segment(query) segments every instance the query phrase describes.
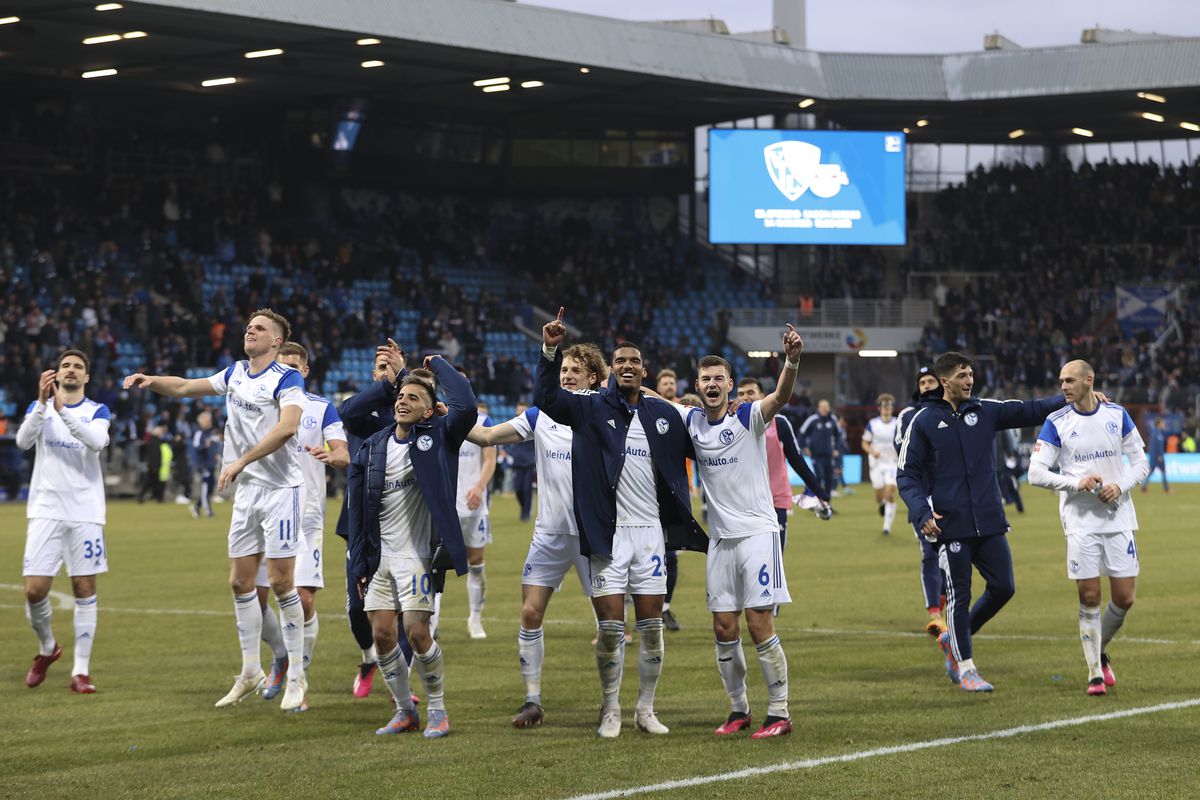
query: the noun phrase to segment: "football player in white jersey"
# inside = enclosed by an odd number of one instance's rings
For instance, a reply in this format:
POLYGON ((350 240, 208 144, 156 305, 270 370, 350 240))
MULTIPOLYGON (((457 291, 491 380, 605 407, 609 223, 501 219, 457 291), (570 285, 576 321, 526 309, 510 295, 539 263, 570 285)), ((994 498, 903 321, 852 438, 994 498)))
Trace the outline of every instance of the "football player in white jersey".
POLYGON ((694 444, 700 481, 708 501, 710 539, 706 570, 707 608, 713 613, 717 666, 733 708, 728 718, 715 732, 726 736, 751 726, 746 684, 746 667, 740 636, 739 615, 743 613, 755 644, 768 692, 767 716, 752 738, 768 738, 791 733, 786 656, 772 623, 775 605, 791 602, 782 561, 778 518, 774 508, 765 438, 767 427, 793 393, 803 341, 790 324, 782 342, 786 361, 774 392, 756 402, 740 405, 733 416, 727 413, 734 386, 731 365, 721 356, 709 355, 699 361, 696 387, 703 401, 703 410, 686 410, 687 428, 694 444))
POLYGON ((869 420, 861 438, 863 451, 868 455, 869 473, 880 515, 884 517, 882 533, 889 536, 896 512, 897 453, 893 445, 898 427, 898 420, 893 416, 895 399, 893 395, 884 392, 877 399, 879 415, 869 420))
POLYGON ((49 668, 63 653, 52 632, 50 592, 54 576, 64 564, 75 595, 74 625, 75 635, 74 666, 69 686, 71 692, 88 694, 97 691, 90 677, 90 657, 96 629, 97 612, 96 575, 107 571, 107 550, 103 530, 106 520, 106 502, 99 453, 109 442, 110 411, 105 405, 88 399, 83 392, 89 378, 89 362, 85 353, 70 348, 59 357, 56 368, 40 374, 37 399, 31 403, 17 433, 17 445, 23 450, 36 448, 27 506, 27 534, 23 567, 27 616, 39 641, 39 651, 27 674, 26 685, 32 688, 42 684, 49 668))
MULTIPOLYGON (((457 510, 467 551, 469 570, 467 577, 467 586, 469 613, 467 622, 469 635, 473 639, 487 638, 482 623, 482 613, 486 594, 485 549, 491 538, 488 490, 496 469, 497 454, 495 446, 481 447, 468 440, 461 447, 459 454, 457 484, 457 510)), ((486 406, 478 407, 478 425, 489 427, 495 424, 487 413, 486 406)))
MULTIPOLYGON (((541 675, 545 654, 543 631, 544 616, 552 595, 561 584, 570 568, 574 566, 585 595, 591 597, 589 559, 581 554, 575 517, 571 465, 572 431, 569 425, 556 422, 533 407, 509 421, 492 427, 476 425, 467 440, 481 446, 503 445, 532 440, 536 445, 536 467, 538 483, 538 511, 532 538, 522 573, 522 610, 518 644, 519 662, 525 685, 525 702, 512 721, 513 728, 539 727, 544 720, 541 693, 541 675)), ((559 386, 570 391, 596 391, 605 372, 604 356, 594 345, 580 344, 565 349, 559 373, 559 386)))
POLYGON ((1050 415, 1044 424, 1030 462, 1029 483, 1060 492, 1060 514, 1066 539, 1068 577, 1077 581, 1079 600, 1079 631, 1088 670, 1087 695, 1102 695, 1116 681, 1108 660, 1107 646, 1122 625, 1135 597, 1135 584, 1139 569, 1135 531, 1139 527, 1130 491, 1148 476, 1149 466, 1141 437, 1127 411, 1119 405, 1099 400, 1094 392, 1094 371, 1085 360, 1069 361, 1060 371, 1060 384, 1068 405, 1050 415), (1101 613, 1101 577, 1107 575, 1110 582, 1110 603, 1101 613))
POLYGON ((243 338, 247 358, 208 378, 190 379, 137 373, 124 378, 124 388, 144 388, 169 397, 226 396, 227 420, 225 431, 226 454, 235 458, 224 465, 217 484, 218 493, 237 480, 229 535, 230 581, 234 596, 238 635, 243 657, 242 669, 230 691, 215 704, 220 708, 238 703, 264 686, 266 677, 261 668, 260 647, 263 619, 254 580, 264 553, 268 564, 268 577, 280 608, 284 641, 289 662, 287 686, 280 707, 289 712, 302 706, 308 684, 303 669, 303 608, 294 584, 295 560, 305 547, 302 529, 303 478, 295 449, 286 446, 298 430, 305 398, 302 375, 274 360, 291 333, 289 321, 269 308, 252 312, 243 338))

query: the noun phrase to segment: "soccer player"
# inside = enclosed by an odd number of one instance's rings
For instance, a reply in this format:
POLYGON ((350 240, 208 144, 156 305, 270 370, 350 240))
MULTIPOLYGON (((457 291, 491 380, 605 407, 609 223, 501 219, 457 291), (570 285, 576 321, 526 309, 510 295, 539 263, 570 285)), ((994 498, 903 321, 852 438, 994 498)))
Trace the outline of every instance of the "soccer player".
MULTIPOLYGON (((514 728, 540 727, 545 717, 541 694, 541 676, 545 655, 543 620, 551 598, 573 565, 586 597, 591 597, 589 559, 581 554, 572 493, 572 432, 570 427, 543 416, 537 407, 531 407, 507 422, 491 427, 476 425, 467 439, 481 446, 510 445, 524 441, 536 447, 538 487, 538 513, 522 574, 522 609, 518 645, 519 662, 525 685, 525 702, 511 722, 514 728)), ((566 348, 559 371, 559 385, 567 392, 595 392, 605 371, 602 352, 593 345, 583 344, 566 348)))
POLYGON ((1009 529, 995 476, 994 439, 997 430, 1042 424, 1048 415, 1066 404, 1062 396, 1030 401, 979 399, 971 396, 974 380, 972 361, 962 353, 950 352, 938 356, 933 368, 943 388, 943 399, 931 400, 914 413, 899 454, 898 484, 912 523, 924 536, 939 545, 939 563, 947 578, 947 632, 938 636, 948 678, 968 692, 990 692, 993 685, 982 678, 973 663, 972 636, 1009 601, 1015 591, 1011 552, 1005 535, 1009 529), (978 568, 987 585, 975 606, 970 606, 972 567, 978 568))
POLYGON ((439 355, 426 359, 446 396, 448 415, 436 415, 436 396, 428 381, 410 375, 400 382, 393 410, 395 424, 368 437, 353 458, 348 474, 348 570, 365 594, 364 605, 371 619, 374 641, 380 653, 379 667, 396 702, 396 711, 389 723, 375 732, 380 735, 414 732, 420 724, 408 681, 408 668, 397 641, 398 616, 415 653, 415 668, 426 689, 429 707, 424 737, 442 738, 451 732, 444 702, 444 662, 442 652, 429 627, 434 593, 449 565, 460 575, 468 572, 467 552, 456 510, 457 452, 479 416, 469 382, 439 355))
MULTIPOLYGON (((467 587, 469 613, 467 623, 470 639, 486 639, 482 618, 486 592, 485 547, 491 540, 488 488, 495 473, 497 454, 495 447, 480 447, 468 441, 463 443, 459 451, 457 495, 457 507, 463 538, 466 545, 469 568, 467 587)), ((478 424, 489 427, 495 423, 482 405, 477 411, 478 424)))
POLYGON ((817 411, 805 419, 798 433, 805 445, 805 453, 812 458, 814 471, 826 496, 834 496, 835 482, 834 459, 839 457, 838 445, 840 434, 837 417, 831 413, 829 400, 822 399, 818 402, 817 411))
POLYGON ((1068 577, 1077 581, 1079 601, 1079 630, 1088 672, 1087 695, 1106 695, 1106 687, 1115 684, 1106 649, 1123 622, 1135 599, 1135 584, 1139 569, 1135 532, 1138 525, 1130 491, 1150 472, 1142 439, 1127 411, 1118 404, 1099 402, 1094 391, 1094 370, 1085 360, 1075 360, 1063 365, 1059 378, 1063 394, 1070 405, 1051 414, 1043 425, 1029 466, 1029 483, 1060 492, 1060 514, 1066 539, 1068 577), (1101 614, 1101 577, 1109 576, 1111 600, 1101 614))
POLYGON ((197 415, 197 426, 192 435, 191 445, 200 481, 200 485, 197 500, 191 507, 193 517, 198 518, 202 512, 208 517, 213 517, 211 499, 214 492, 217 475, 217 461, 221 444, 214 430, 212 413, 206 410, 197 415))
MULTIPOLYGON (((665 628, 672 631, 680 631, 680 626, 671 608, 674 590, 678 580, 678 553, 674 550, 667 550, 665 554, 665 566, 667 574, 667 585, 662 614, 665 628)), ((660 369, 656 376, 656 393, 664 400, 674 403, 678 402, 677 395, 677 375, 673 369, 660 369)), ((689 487, 691 482, 689 473, 689 487)))
POLYGON ((700 359, 696 384, 704 405, 704 411, 687 410, 687 427, 695 448, 700 479, 708 501, 711 542, 707 558, 706 577, 707 608, 712 612, 718 670, 733 707, 728 718, 714 733, 727 736, 752 725, 746 685, 746 667, 740 635, 739 615, 743 614, 756 647, 768 694, 767 716, 752 738, 759 739, 789 734, 792 729, 787 706, 788 686, 786 657, 773 625, 774 607, 791 601, 783 568, 778 520, 773 505, 768 456, 765 437, 772 420, 793 393, 803 341, 790 324, 782 342, 786 361, 775 391, 760 400, 740 405, 733 416, 726 414, 733 385, 731 365, 721 356, 710 355, 700 359))
POLYGON ((305 546, 301 525, 303 478, 295 450, 287 445, 299 427, 305 396, 300 373, 275 361, 279 351, 292 332, 288 320, 269 308, 251 313, 243 339, 247 358, 208 378, 189 379, 136 373, 124 378, 124 388, 148 389, 160 395, 178 398, 225 395, 228 418, 225 431, 226 453, 235 459, 223 466, 217 484, 217 492, 236 482, 228 544, 237 628, 243 659, 242 669, 230 691, 216 703, 217 708, 237 704, 264 686, 266 678, 261 668, 260 651, 263 617, 256 589, 256 574, 265 554, 270 582, 278 603, 289 665, 281 709, 292 712, 303 704, 308 683, 303 670, 303 608, 294 584, 295 560, 305 546))
POLYGON ((50 590, 59 568, 65 565, 75 597, 74 622, 75 639, 74 664, 69 685, 71 693, 91 694, 97 690, 90 676, 90 658, 97 626, 96 576, 108 571, 105 536, 106 502, 99 454, 109 443, 110 412, 107 406, 87 398, 84 393, 89 377, 89 360, 81 350, 67 349, 57 360, 57 368, 40 373, 36 400, 29 405, 15 441, 22 450, 36 449, 27 502, 27 532, 23 568, 27 617, 39 641, 39 650, 26 676, 26 685, 32 689, 44 682, 49 667, 63 655, 52 630, 50 590))
POLYGON ((1170 489, 1165 464, 1165 456, 1167 440, 1167 435, 1164 418, 1160 415, 1155 421, 1151 430, 1149 446, 1149 471, 1141 488, 1142 493, 1147 492, 1151 476, 1155 470, 1160 470, 1161 478, 1164 493, 1169 493, 1170 489))
POLYGON ((605 739, 620 736, 621 722, 619 694, 624 662, 624 594, 631 592, 640 635, 639 692, 634 718, 638 730, 665 735, 670 730, 657 719, 652 706, 664 656, 662 606, 666 585, 664 558, 666 548, 706 551, 708 538, 692 517, 684 461, 693 448, 677 408, 660 399, 642 395, 641 384, 647 375, 639 346, 627 341, 614 348, 608 385, 595 394, 577 395, 559 387, 562 354, 558 351, 566 333, 561 307, 556 318, 543 327, 543 354, 538 360, 533 403, 551 419, 572 428, 572 489, 582 554, 589 555, 593 601, 599 622, 596 655, 603 697, 598 734, 605 739))
POLYGON ((889 535, 896 512, 896 451, 893 445, 896 435, 898 424, 893 414, 895 399, 893 395, 884 392, 877 399, 879 415, 869 420, 862 435, 862 449, 868 456, 869 474, 880 515, 884 517, 882 535, 889 535))

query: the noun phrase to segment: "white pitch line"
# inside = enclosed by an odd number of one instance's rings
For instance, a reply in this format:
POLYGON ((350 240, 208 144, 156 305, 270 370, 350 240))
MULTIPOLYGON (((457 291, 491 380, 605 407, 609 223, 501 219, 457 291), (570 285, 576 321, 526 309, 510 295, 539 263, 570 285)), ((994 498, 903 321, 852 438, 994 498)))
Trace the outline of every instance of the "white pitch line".
MULTIPOLYGON (((70 594, 63 592, 54 590, 50 590, 48 595, 56 601, 58 610, 70 609, 74 609, 74 597, 70 594)), ((0 585, 0 589, 7 589, 22 592, 26 591, 24 585, 10 584, 4 583, 0 585)), ((17 607, 24 609, 23 604, 17 607)))
POLYGON ((1187 700, 1052 721, 1033 725, 1025 725, 982 733, 890 746, 826 757, 787 762, 760 767, 752 767, 730 772, 675 780, 616 790, 572 796, 569 800, 607 800, 641 794, 686 788, 776 773, 812 769, 830 764, 847 763, 872 758, 949 746, 967 742, 986 741, 1104 721, 1200 706, 1200 697, 1187 700))

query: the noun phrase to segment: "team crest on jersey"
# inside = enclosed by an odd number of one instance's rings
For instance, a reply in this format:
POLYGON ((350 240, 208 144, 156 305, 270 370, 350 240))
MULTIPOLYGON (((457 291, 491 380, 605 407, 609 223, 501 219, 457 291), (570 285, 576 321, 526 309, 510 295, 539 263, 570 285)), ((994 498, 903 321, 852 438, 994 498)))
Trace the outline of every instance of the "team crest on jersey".
POLYGON ((976 426, 979 420, 977 413, 972 411, 965 415, 964 421, 967 426, 976 426))
POLYGON ((961 543, 956 541, 950 543, 949 548, 950 552, 957 553, 961 552, 961 543))
POLYGON ((256 387, 256 394, 261 395, 265 394, 268 390, 268 388, 265 384, 259 383, 256 387))
POLYGON ((523 569, 523 576, 529 576, 532 571, 532 564, 526 563, 523 569))
POLYGON ((721 432, 719 437, 722 444, 727 445, 731 444, 734 438, 734 433, 730 430, 726 429, 721 432))
POLYGON ((656 420, 656 429, 660 435, 666 435, 669 429, 669 422, 664 418, 661 417, 656 420))
POLYGON ((1080 565, 1078 561, 1074 560, 1069 560, 1069 568, 1072 573, 1076 573, 1080 570, 1080 565))
POLYGON ((1108 421, 1105 427, 1107 432, 1111 435, 1117 433, 1118 427, 1116 421, 1108 421))
POLYGON ((317 421, 315 417, 311 416, 305 416, 302 421, 302 425, 305 429, 310 430, 314 429, 317 425, 317 421))
POLYGON ((417 440, 417 448, 423 452, 429 451, 433 445, 432 437, 428 435, 422 435, 417 440))

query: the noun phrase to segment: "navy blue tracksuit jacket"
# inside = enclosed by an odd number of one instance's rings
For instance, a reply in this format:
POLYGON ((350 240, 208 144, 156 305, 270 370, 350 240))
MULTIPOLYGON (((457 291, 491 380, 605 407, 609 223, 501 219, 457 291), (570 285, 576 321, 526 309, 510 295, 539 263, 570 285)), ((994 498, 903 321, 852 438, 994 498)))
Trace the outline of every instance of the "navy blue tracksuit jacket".
MULTIPOLYGON (((921 548, 922 555, 921 568, 924 603, 925 608, 930 609, 942 606, 945 583, 939 564, 937 546, 920 534, 918 529, 913 529, 921 548)), ((940 387, 923 395, 917 395, 914 391, 913 400, 914 404, 901 410, 897 417, 898 422, 894 447, 898 454, 901 449, 902 440, 917 411, 926 404, 942 398, 942 390, 940 387)), ((926 484, 926 497, 931 493, 926 484)))
POLYGON ((800 438, 811 455, 816 476, 827 496, 832 493, 835 486, 835 474, 833 460, 833 452, 837 449, 840 436, 836 415, 831 414, 823 416, 814 412, 802 424, 799 431, 800 438))
POLYGON ((615 376, 610 376, 608 385, 594 394, 577 394, 561 389, 558 376, 562 358, 560 349, 552 362, 543 355, 538 358, 533 405, 557 422, 572 427, 572 473, 575 514, 580 534, 580 553, 611 560, 616 521, 616 490, 623 466, 626 437, 633 414, 637 414, 647 437, 654 471, 660 518, 667 551, 684 549, 707 553, 708 537, 693 517, 684 458, 696 456, 689 435, 677 408, 664 400, 643 396, 635 409, 628 405, 617 388, 615 376))

